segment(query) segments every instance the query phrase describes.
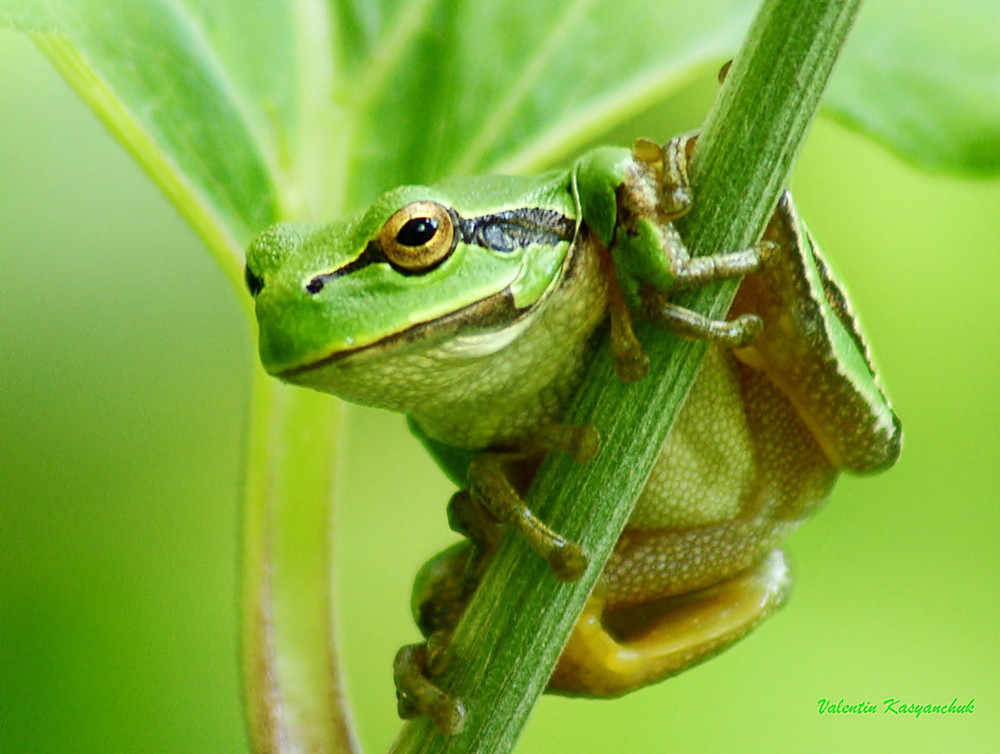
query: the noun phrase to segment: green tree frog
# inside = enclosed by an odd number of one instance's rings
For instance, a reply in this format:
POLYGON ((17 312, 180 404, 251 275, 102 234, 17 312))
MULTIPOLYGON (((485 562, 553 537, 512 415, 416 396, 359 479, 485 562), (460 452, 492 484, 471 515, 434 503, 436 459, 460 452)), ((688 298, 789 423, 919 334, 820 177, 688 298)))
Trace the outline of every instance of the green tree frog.
POLYGON ((881 388, 849 304, 785 192, 759 244, 750 249, 691 259, 672 223, 692 206, 686 170, 696 136, 686 134, 662 146, 640 139, 632 149, 601 147, 584 154, 571 167, 535 177, 468 177, 390 190, 354 218, 321 227, 281 223, 260 234, 247 252, 246 281, 256 301, 260 356, 267 371, 282 380, 406 414, 415 433, 461 488, 448 505, 450 522, 469 539, 433 558, 420 572, 414 591, 414 616, 430 642, 403 648, 394 663, 401 715, 429 714, 442 731, 460 730, 463 708, 432 682, 446 656, 447 640, 504 530, 516 530, 549 563, 556 578, 575 579, 585 567, 585 554, 527 510, 522 497, 541 456, 551 450, 573 453, 581 462, 598 452, 592 428, 564 426, 559 422, 601 334, 609 330, 621 379, 641 379, 647 363, 631 327, 632 316, 650 317, 677 334, 706 339, 712 344, 625 529, 551 677, 550 691, 592 695, 616 695, 683 670, 740 638, 785 601, 790 579, 778 542, 825 501, 839 471, 874 472, 892 465, 901 450, 901 426, 881 388), (727 320, 714 321, 670 302, 670 293, 730 277, 744 277, 727 320))

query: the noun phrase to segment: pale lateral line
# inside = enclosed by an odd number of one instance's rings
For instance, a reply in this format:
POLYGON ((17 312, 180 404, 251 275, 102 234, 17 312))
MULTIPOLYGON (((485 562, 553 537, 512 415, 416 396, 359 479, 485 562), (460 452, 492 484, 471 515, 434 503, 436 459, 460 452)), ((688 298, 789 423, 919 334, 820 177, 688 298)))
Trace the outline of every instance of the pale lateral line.
POLYGON ((467 148, 462 156, 454 162, 447 173, 465 173, 474 168, 483 155, 497 140, 504 129, 516 113, 518 107, 524 100, 563 41, 579 21, 582 15, 592 3, 588 0, 578 0, 569 6, 561 17, 557 18, 549 34, 543 35, 544 42, 522 68, 520 75, 509 90, 507 95, 490 115, 482 118, 483 127, 467 148))
POLYGON ((577 150, 598 132, 609 129, 627 117, 635 114, 698 75, 712 55, 719 52, 719 45, 715 38, 691 50, 688 54, 635 79, 626 87, 592 101, 588 107, 568 113, 537 138, 519 150, 499 159, 488 168, 488 172, 517 174, 535 171, 551 165, 557 160, 577 150))

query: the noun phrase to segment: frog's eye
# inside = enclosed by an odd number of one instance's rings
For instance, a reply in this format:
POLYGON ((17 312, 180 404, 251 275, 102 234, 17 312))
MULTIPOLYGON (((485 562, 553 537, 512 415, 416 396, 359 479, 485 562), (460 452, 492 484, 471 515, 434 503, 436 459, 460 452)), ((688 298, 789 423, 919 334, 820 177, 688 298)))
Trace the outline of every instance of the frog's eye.
POLYGON ((419 201, 407 205, 396 212, 386 221, 379 234, 378 242, 386 258, 394 266, 410 272, 426 271, 440 264, 449 254, 455 246, 456 236, 454 222, 448 209, 442 205, 432 201, 419 201))

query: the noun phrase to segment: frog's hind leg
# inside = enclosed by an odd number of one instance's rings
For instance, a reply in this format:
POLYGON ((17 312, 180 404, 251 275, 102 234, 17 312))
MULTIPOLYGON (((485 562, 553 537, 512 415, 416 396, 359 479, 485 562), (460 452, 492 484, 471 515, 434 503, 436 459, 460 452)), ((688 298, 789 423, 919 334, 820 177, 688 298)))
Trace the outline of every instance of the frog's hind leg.
POLYGON ((784 556, 777 549, 759 564, 713 586, 665 601, 652 621, 648 611, 632 616, 632 621, 643 629, 633 631, 627 612, 616 616, 609 613, 598 588, 589 600, 576 624, 549 684, 550 691, 572 695, 610 696, 617 695, 677 673, 712 656, 745 635, 785 601, 791 581, 784 556))
POLYGON ((764 327, 760 337, 733 352, 740 361, 764 373, 771 382, 786 395, 835 467, 860 472, 878 471, 894 463, 900 454, 902 435, 900 423, 880 385, 863 334, 843 292, 786 192, 781 198, 769 222, 763 239, 773 250, 765 269, 744 279, 729 314, 737 319, 750 313, 763 319, 764 327))
MULTIPOLYGON (((445 670, 450 660, 449 644, 452 630, 460 618, 478 583, 479 571, 492 554, 492 546, 478 547, 466 539, 438 554, 422 567, 415 580, 411 603, 414 619, 428 640, 423 643, 404 646, 397 653, 393 666, 399 716, 405 720, 426 714, 441 734, 453 734, 461 731, 464 725, 464 710, 461 701, 449 695, 434 683, 433 678, 445 670)), ((463 508, 460 503, 449 507, 463 508)))

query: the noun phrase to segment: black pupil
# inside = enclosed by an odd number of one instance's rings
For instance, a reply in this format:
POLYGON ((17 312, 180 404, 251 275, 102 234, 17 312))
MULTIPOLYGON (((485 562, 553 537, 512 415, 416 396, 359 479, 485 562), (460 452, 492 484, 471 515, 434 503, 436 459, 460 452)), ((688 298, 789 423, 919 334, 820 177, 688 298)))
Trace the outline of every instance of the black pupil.
POLYGON ((412 219, 403 225, 397 235, 396 240, 401 246, 415 247, 423 245, 430 241, 436 233, 438 228, 438 221, 433 218, 422 217, 412 219))

